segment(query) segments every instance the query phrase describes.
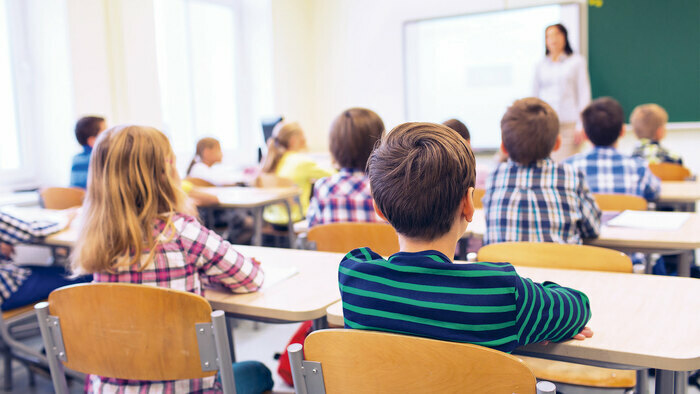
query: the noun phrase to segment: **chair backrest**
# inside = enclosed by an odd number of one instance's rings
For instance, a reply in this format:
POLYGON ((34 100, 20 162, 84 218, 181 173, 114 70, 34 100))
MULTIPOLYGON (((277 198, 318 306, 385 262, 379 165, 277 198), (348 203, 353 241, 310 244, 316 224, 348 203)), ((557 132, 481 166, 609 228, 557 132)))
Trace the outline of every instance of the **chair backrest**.
MULTIPOLYGON (((327 393, 462 393, 466 392, 481 393, 535 393, 536 380, 533 374, 524 363, 517 358, 506 353, 475 345, 388 333, 360 330, 333 329, 313 332, 306 338, 303 349, 306 360, 319 363, 327 393)), ((296 389, 298 375, 294 374, 294 384, 296 389)))
POLYGON ((593 194, 595 200, 601 210, 606 211, 642 210, 647 210, 647 201, 642 197, 636 195, 622 194, 593 194))
POLYGON ((477 261, 502 262, 507 262, 514 265, 549 268, 587 270, 629 273, 633 271, 631 259, 625 254, 615 250, 592 246, 582 245, 561 244, 548 242, 506 242, 486 245, 477 252, 477 261))
POLYGON ((262 188, 285 187, 292 187, 296 185, 291 179, 280 177, 274 174, 268 173, 262 173, 258 175, 255 181, 255 186, 262 188))
POLYGON ((84 189, 72 187, 64 188, 66 187, 49 187, 40 189, 40 198, 42 207, 49 209, 65 209, 75 207, 82 206, 85 193, 84 189))
POLYGON ((389 256, 399 251, 398 236, 396 232, 391 225, 384 223, 347 222, 349 223, 332 223, 314 226, 307 232, 307 240, 316 243, 316 247, 318 251, 345 253, 359 247, 368 247, 383 256, 389 256))
POLYGON ((200 178, 194 177, 186 177, 185 180, 186 181, 190 182, 193 186, 202 187, 211 187, 215 186, 214 184, 206 180, 200 178))
POLYGON ((485 194, 485 189, 475 188, 473 197, 474 203, 474 207, 475 209, 479 209, 483 208, 483 204, 482 200, 485 194))
POLYGON ((671 163, 649 163, 649 168, 653 174, 663 181, 680 181, 685 180, 691 176, 690 170, 683 166, 679 164, 671 163))
MULTIPOLYGON (((231 361, 224 315, 221 311, 212 312, 209 303, 202 297, 192 293, 150 286, 118 283, 95 283, 68 286, 55 290, 49 295, 48 303, 37 304, 36 308, 42 325, 42 313, 58 318, 63 343, 65 347, 65 366, 75 371, 122 379, 149 380, 173 380, 202 378, 215 375, 217 370, 217 357, 221 359, 221 375, 228 375, 225 365, 231 361)), ((48 340, 57 336, 50 333, 50 324, 41 330, 47 349, 53 349, 48 340)), ((55 387, 57 381, 52 370, 55 387)))

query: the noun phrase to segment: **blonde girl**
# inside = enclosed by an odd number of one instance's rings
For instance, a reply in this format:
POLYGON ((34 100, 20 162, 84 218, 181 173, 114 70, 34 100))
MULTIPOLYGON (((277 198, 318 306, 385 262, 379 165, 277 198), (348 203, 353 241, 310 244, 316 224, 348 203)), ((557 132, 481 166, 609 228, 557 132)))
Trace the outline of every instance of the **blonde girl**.
MULTIPOLYGON (((268 151, 263 161, 262 172, 273 174, 279 177, 289 179, 301 188, 301 209, 295 205, 292 210, 292 221, 298 221, 302 219, 302 212, 306 212, 308 208, 313 182, 332 174, 331 170, 322 168, 314 161, 302 153, 307 149, 304 131, 297 122, 291 123, 280 122, 275 127, 272 135, 267 144, 268 151)), ((276 225, 286 225, 289 221, 286 209, 282 204, 265 208, 264 215, 265 220, 276 225)))
MULTIPOLYGON (((99 135, 91 161, 85 207, 85 218, 72 260, 72 268, 75 273, 92 273, 96 282, 123 282, 165 287, 202 294, 204 284, 220 284, 239 294, 258 290, 264 279, 258 261, 244 257, 215 233, 202 226, 194 217, 184 214, 184 198, 175 167, 175 158, 167 137, 155 128, 136 126, 117 126, 99 135)), ((140 392, 183 392, 220 390, 220 386, 213 377, 201 379, 163 382, 141 381, 128 381, 90 375, 87 386, 89 392, 121 392, 127 388, 140 392)), ((234 374, 240 376, 242 368, 247 376, 236 383, 238 392, 258 392, 271 389, 272 385, 269 370, 257 361, 234 364, 234 374)))
POLYGON ((220 143, 217 139, 208 137, 200 139, 197 143, 195 156, 189 165, 186 174, 187 177, 191 177, 203 179, 215 184, 215 177, 212 173, 211 168, 214 164, 221 162, 223 156, 220 143))

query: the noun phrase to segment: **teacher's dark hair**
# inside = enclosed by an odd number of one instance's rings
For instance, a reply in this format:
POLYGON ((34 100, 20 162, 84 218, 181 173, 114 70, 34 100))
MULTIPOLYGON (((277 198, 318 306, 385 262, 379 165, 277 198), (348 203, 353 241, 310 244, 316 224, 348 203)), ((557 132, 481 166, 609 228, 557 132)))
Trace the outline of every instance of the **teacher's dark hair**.
MULTIPOLYGON (((555 24, 548 26, 545 30, 545 32, 550 28, 554 27, 558 29, 563 35, 565 39, 565 46, 564 51, 567 55, 571 55, 573 52, 568 39, 568 32, 566 28, 560 23, 556 24, 555 24)), ((549 55, 550 51, 546 48, 546 44, 545 46, 545 55, 549 55)))

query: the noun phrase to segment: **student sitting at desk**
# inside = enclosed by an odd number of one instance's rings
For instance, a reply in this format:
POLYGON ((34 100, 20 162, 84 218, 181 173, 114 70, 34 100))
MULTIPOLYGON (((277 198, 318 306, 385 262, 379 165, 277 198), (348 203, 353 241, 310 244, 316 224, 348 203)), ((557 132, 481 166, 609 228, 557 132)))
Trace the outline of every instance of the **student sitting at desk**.
POLYGON ((661 146, 660 141, 666 136, 666 124, 668 120, 668 114, 662 107, 656 104, 644 104, 635 107, 630 117, 630 123, 640 143, 633 151, 632 156, 644 158, 648 163, 664 163, 683 164, 682 158, 678 155, 671 152, 661 146))
POLYGON ((0 211, 0 301, 2 310, 4 311, 32 304, 48 297, 49 293, 55 289, 67 285, 92 281, 92 276, 83 276, 76 278, 68 278, 69 273, 63 266, 16 266, 11 259, 14 252, 13 244, 29 242, 33 239, 49 235, 63 229, 68 224, 49 221, 26 221, 0 211))
POLYGON ((70 179, 70 187, 86 188, 90 158, 93 146, 98 135, 106 129, 105 118, 94 116, 87 116, 78 120, 75 127, 75 135, 77 140, 83 148, 84 151, 74 156, 72 163, 70 179))
POLYGON ((585 325, 590 318, 589 300, 584 293, 548 282, 540 284, 519 276, 512 265, 505 263, 485 263, 453 264, 450 257, 474 213, 473 198, 475 175, 475 162, 473 154, 467 143, 454 131, 442 125, 427 123, 403 123, 385 135, 369 159, 369 176, 377 212, 395 228, 399 236, 400 251, 386 260, 368 248, 360 248, 350 251, 340 263, 339 281, 346 327, 403 333, 451 341, 468 342, 509 352, 521 345, 548 340, 582 339, 593 334, 585 325))
POLYGON ((592 192, 610 194, 614 193, 638 195, 649 201, 657 199, 660 193, 660 180, 652 174, 644 160, 638 157, 625 156, 616 150, 617 141, 624 135, 624 113, 620 104, 611 97, 603 97, 595 100, 585 108, 581 115, 586 136, 595 145, 592 151, 571 157, 566 162, 582 172, 592 192))
MULTIPOLYGON (((72 268, 76 273, 94 273, 94 282, 122 282, 164 287, 201 294, 204 285, 213 284, 224 286, 236 293, 254 292, 260 288, 264 278, 258 262, 241 254, 214 232, 202 226, 194 217, 184 214, 184 193, 180 187, 172 150, 167 137, 156 129, 138 126, 119 126, 102 133, 96 145, 90 169, 91 177, 85 201, 85 220, 73 255, 72 268)), ((179 393, 221 391, 220 384, 212 377, 201 379, 174 381, 130 381, 93 375, 88 377, 88 392, 128 392, 151 393, 172 392, 179 393)), ((234 363, 234 374, 237 393, 258 393, 272 389, 271 372, 262 364, 257 362, 234 363)))
POLYGON ((549 157, 552 151, 558 149, 561 140, 559 136, 559 121, 557 115, 549 105, 537 98, 525 98, 514 102, 507 110, 501 121, 502 139, 501 149, 508 157, 507 161, 499 164, 487 181, 484 202, 486 229, 483 240, 484 244, 512 241, 527 241, 569 243, 582 243, 582 239, 597 237, 600 229, 601 213, 581 174, 569 165, 555 162, 549 157))
POLYGON ((221 186, 212 168, 216 164, 222 161, 223 155, 220 143, 216 138, 202 138, 197 143, 195 156, 192 160, 186 172, 186 177, 190 177, 202 179, 216 185, 221 186))
POLYGON ((374 112, 368 109, 360 108, 351 108, 338 115, 332 123, 330 133, 330 150, 334 161, 340 168, 339 173, 318 180, 315 184, 308 212, 308 219, 309 227, 321 224, 337 222, 383 222, 375 215, 373 202, 369 186, 369 179, 365 173, 367 160, 375 145, 385 131, 384 125, 380 117, 374 112))

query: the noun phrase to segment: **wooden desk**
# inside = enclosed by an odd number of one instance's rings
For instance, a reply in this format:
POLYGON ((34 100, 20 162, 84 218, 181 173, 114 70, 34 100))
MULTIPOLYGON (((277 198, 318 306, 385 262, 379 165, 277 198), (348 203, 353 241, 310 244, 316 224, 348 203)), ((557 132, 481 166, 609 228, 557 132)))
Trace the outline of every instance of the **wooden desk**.
POLYGON ((700 181, 666 181, 662 182, 659 203, 672 205, 686 211, 695 211, 696 202, 700 200, 700 181))
MULTIPOLYGON (((260 246, 262 243, 262 234, 263 210, 265 206, 280 203, 286 206, 289 217, 291 218, 291 211, 290 200, 298 198, 300 194, 300 190, 295 187, 273 188, 239 187, 208 187, 199 189, 202 191, 214 195, 219 199, 219 205, 205 208, 247 209, 252 211, 254 218, 254 232, 252 244, 260 246)), ((290 221, 288 227, 290 240, 290 244, 293 245, 295 236, 293 225, 290 221)))
MULTIPOLYGON (((700 248, 700 215, 696 213, 690 213, 690 217, 680 229, 669 231, 649 230, 619 227, 602 226, 600 236, 595 239, 584 240, 585 244, 609 248, 626 252, 659 253, 666 254, 681 253, 682 257, 679 262, 679 275, 688 277, 690 273, 691 254, 695 249, 700 248)), ((465 233, 463 238, 483 238, 486 228, 485 218, 483 209, 477 209, 465 233)))
MULTIPOLYGON (((674 371, 687 371, 700 369, 700 337, 698 333, 698 311, 700 307, 700 281, 696 279, 587 271, 563 270, 526 267, 516 267, 519 274, 539 282, 550 280, 564 286, 575 288, 587 294, 590 300, 592 311, 592 318, 589 325, 594 331, 594 337, 581 341, 572 340, 547 345, 533 344, 518 349, 517 353, 533 356, 607 367, 632 369, 653 368, 664 371, 657 375, 657 393, 674 393, 667 385, 668 381, 676 378, 674 371)), ((342 306, 339 301, 327 309, 329 324, 343 325, 342 306)), ((685 373, 680 373, 679 379, 685 378, 685 373)))

